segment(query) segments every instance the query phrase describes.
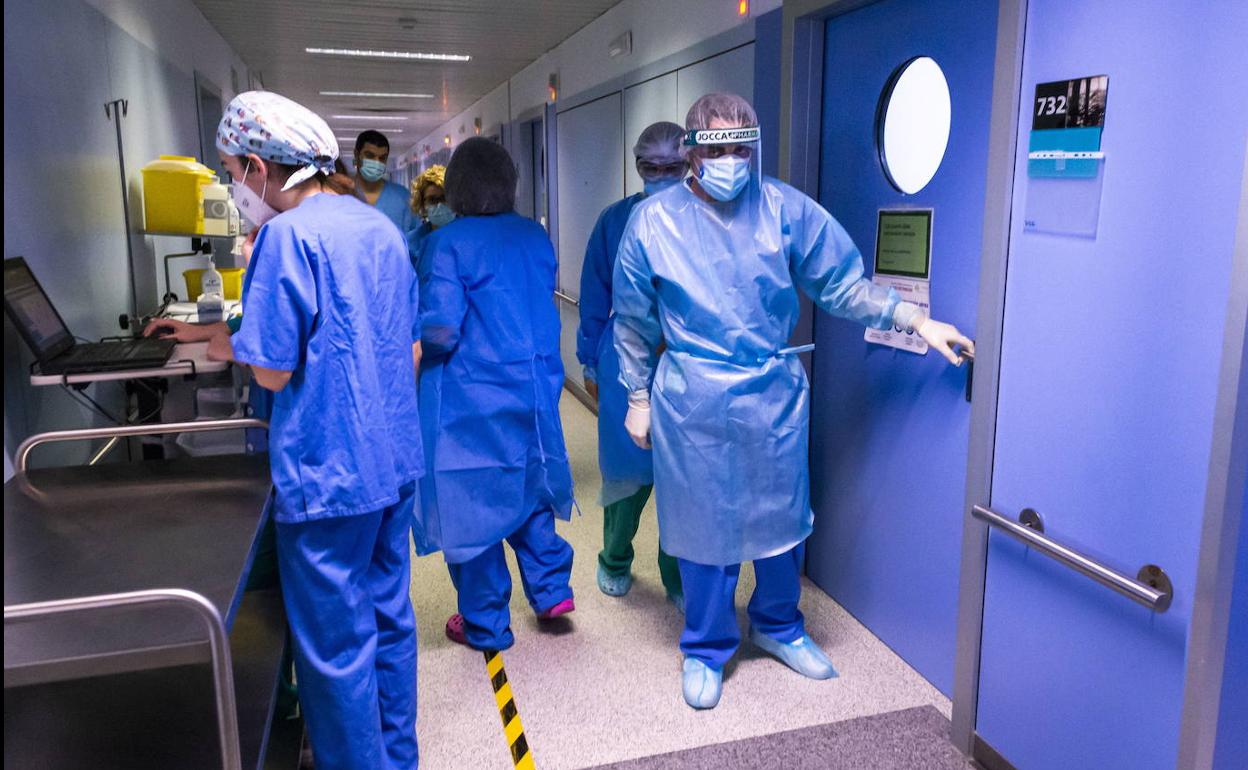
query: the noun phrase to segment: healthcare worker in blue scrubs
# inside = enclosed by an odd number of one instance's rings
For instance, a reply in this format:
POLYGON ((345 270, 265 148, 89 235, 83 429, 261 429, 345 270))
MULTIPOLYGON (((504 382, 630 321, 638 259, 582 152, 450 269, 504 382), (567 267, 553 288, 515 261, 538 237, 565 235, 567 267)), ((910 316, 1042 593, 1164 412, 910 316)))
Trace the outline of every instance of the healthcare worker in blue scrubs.
POLYGON ((274 485, 269 507, 276 524, 278 567, 294 648, 299 694, 317 768, 416 768, 416 628, 409 593, 408 533, 418 501, 417 483, 424 470, 416 389, 418 289, 402 236, 381 213, 343 191, 332 176, 338 145, 326 122, 302 106, 271 92, 246 92, 231 101, 218 129, 217 144, 241 213, 259 229, 243 291, 246 312, 237 333, 215 335, 209 344, 209 357, 248 364, 258 385, 274 392, 269 455, 274 485))
POLYGON ((412 256, 414 267, 421 273, 419 265, 423 242, 433 231, 447 224, 454 219, 455 215, 446 202, 444 186, 446 169, 443 165, 433 165, 421 173, 411 184, 411 208, 413 213, 420 221, 420 225, 408 234, 409 250, 412 256))
POLYGON ((420 381, 420 404, 429 471, 422 483, 422 505, 413 530, 418 554, 441 548, 458 594, 458 612, 447 621, 447 637, 480 650, 503 650, 514 644, 508 605, 512 586, 503 545, 504 539, 516 554, 526 598, 539 619, 548 620, 575 610, 569 581, 573 550, 555 531, 555 517, 567 519, 574 504, 571 477, 558 408, 564 375, 559 353, 560 323, 553 299, 557 266, 551 242, 541 225, 514 212, 517 171, 505 148, 484 138, 470 138, 456 148, 445 173, 445 193, 458 218, 431 234, 423 248, 430 270, 421 280, 421 332, 424 355, 420 381))
MULTIPOLYGON (((681 182, 689 170, 681 147, 685 132, 680 125, 670 122, 657 122, 645 128, 633 149, 637 171, 644 183, 644 191, 625 198, 606 208, 600 215, 588 241, 582 271, 579 302, 580 323, 576 349, 587 390, 598 402, 598 457, 602 480, 601 502, 604 507, 603 548, 598 556, 597 582, 601 591, 611 597, 627 595, 632 583, 633 539, 654 485, 651 452, 633 444, 622 424, 627 410, 627 392, 619 380, 619 362, 614 345, 612 305, 612 281, 619 242, 633 208, 645 198, 681 182)), ((667 597, 680 609, 684 602, 676 560, 660 549, 658 559, 661 578, 667 597)))
POLYGON ((835 676, 833 665, 807 633, 798 606, 803 543, 812 529, 808 474, 808 382, 795 350, 786 346, 797 321, 799 287, 825 312, 873 327, 912 329, 954 364, 960 362, 955 343, 973 352, 971 342, 950 325, 928 319, 923 310, 865 279, 861 255, 842 227, 818 203, 784 183, 760 176, 758 120, 751 106, 740 96, 719 93, 703 96, 688 111, 685 144, 691 179, 639 203, 622 238, 614 277, 615 341, 629 403, 625 427, 638 446, 653 446, 661 547, 678 559, 686 601, 685 627, 681 637, 683 695, 692 708, 712 708, 719 702, 723 668, 741 642, 733 599, 742 561, 753 561, 757 585, 748 607, 750 641, 806 677, 821 679, 835 676))
POLYGON ((354 146, 355 182, 354 190, 357 197, 381 211, 398 229, 405 236, 418 226, 410 207, 410 197, 405 186, 386 180, 390 148, 389 141, 385 135, 375 130, 366 130, 358 135, 354 146))

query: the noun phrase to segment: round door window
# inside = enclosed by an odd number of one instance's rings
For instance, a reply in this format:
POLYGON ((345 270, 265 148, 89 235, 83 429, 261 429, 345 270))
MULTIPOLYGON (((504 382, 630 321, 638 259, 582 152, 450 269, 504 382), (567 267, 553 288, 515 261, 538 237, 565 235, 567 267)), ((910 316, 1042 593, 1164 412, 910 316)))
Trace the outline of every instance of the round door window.
POLYGON ((891 184, 902 193, 913 194, 924 188, 935 175, 945 154, 950 131, 951 103, 948 85, 940 66, 930 57, 923 56, 909 60, 895 70, 883 90, 876 119, 877 145, 883 171, 891 184))

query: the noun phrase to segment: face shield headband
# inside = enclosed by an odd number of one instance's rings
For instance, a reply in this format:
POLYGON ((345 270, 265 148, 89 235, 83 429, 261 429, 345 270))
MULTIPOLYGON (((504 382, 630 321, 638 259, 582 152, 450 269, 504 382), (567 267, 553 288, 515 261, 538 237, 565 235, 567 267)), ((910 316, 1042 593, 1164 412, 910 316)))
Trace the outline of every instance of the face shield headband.
POLYGON ((685 146, 689 147, 693 146, 756 143, 761 140, 761 127, 750 127, 711 129, 697 129, 688 131, 683 142, 685 146))

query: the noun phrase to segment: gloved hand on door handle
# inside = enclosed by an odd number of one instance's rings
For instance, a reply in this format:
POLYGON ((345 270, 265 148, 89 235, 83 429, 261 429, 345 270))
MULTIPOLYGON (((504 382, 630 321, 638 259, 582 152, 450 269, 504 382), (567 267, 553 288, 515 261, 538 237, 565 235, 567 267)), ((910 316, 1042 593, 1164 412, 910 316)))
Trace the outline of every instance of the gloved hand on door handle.
POLYGON ((974 343, 959 331, 955 326, 923 316, 915 320, 914 331, 932 348, 941 354, 954 366, 960 366, 964 359, 952 346, 959 346, 973 357, 974 353, 974 343))

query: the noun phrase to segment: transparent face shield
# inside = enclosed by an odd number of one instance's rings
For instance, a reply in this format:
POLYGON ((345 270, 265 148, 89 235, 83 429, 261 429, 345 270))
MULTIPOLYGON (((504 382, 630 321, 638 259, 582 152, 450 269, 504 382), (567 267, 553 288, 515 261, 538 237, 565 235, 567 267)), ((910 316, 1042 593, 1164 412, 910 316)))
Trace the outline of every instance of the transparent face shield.
POLYGON ((684 141, 693 179, 704 192, 714 200, 726 203, 740 199, 744 196, 756 197, 761 187, 761 132, 758 126, 746 127, 697 129, 688 132, 684 141))

